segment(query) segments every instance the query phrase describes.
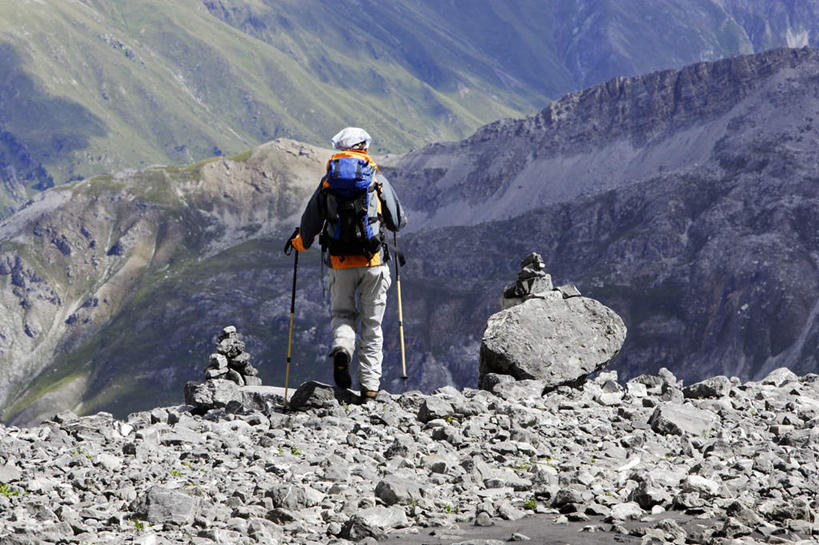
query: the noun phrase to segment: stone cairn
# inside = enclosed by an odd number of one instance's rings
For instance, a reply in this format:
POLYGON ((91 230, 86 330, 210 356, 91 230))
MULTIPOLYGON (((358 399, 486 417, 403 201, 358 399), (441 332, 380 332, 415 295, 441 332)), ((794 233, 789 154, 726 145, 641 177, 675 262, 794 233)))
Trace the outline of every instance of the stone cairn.
POLYGON ((589 375, 606 367, 619 352, 625 340, 626 328, 622 320, 615 312, 596 300, 580 296, 579 290, 571 284, 553 288, 552 280, 540 255, 532 253, 523 259, 517 280, 505 288, 501 302, 502 310, 489 317, 482 339, 480 354, 479 387, 494 392, 497 386, 510 381, 535 380, 544 393, 560 386, 577 386, 583 383, 589 375))
POLYGON ((228 326, 223 328, 217 339, 215 350, 208 358, 208 365, 205 371, 205 380, 229 379, 240 386, 254 386, 261 385, 262 381, 258 376, 258 370, 250 363, 251 355, 245 351, 245 344, 240 338, 235 326, 228 326))
POLYGON ((582 295, 573 283, 553 288, 551 276, 547 273, 545 264, 540 254, 532 252, 521 261, 521 269, 517 280, 505 288, 501 302, 502 310, 521 303, 526 300, 534 298, 544 298, 546 293, 553 291, 559 291, 565 299, 582 295))

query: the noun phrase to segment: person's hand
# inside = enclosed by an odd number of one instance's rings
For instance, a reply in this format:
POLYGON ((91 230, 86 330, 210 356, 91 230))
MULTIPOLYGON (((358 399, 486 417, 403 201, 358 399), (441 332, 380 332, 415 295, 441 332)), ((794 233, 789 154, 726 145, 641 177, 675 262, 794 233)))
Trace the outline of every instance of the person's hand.
POLYGON ((293 249, 299 250, 300 245, 303 249, 301 242, 300 232, 300 228, 296 227, 292 235, 288 239, 284 247, 284 251, 285 255, 290 255, 293 249))

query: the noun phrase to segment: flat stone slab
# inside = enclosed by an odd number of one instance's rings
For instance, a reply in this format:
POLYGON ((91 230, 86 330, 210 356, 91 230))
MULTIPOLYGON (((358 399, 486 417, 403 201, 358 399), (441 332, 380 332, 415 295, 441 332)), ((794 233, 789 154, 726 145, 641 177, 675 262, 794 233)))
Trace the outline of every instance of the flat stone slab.
POLYGON ((655 432, 665 434, 680 435, 684 433, 694 436, 705 436, 708 431, 719 425, 720 419, 718 415, 710 411, 698 408, 690 404, 668 403, 655 409, 650 418, 648 423, 655 432))

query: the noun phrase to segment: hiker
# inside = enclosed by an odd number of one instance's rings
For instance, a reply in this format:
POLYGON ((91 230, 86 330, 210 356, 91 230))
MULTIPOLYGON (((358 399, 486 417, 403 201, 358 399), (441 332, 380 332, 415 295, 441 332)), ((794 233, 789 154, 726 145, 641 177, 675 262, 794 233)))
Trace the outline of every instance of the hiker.
POLYGON ((286 251, 291 246, 298 251, 308 250, 317 234, 322 250, 322 259, 330 267, 331 323, 333 334, 332 350, 329 355, 332 360, 335 384, 342 388, 351 388, 350 364, 356 345, 356 322, 360 320, 360 332, 357 345, 358 375, 362 400, 374 399, 379 389, 383 356, 382 352, 383 338, 381 325, 386 305, 387 291, 391 284, 390 270, 386 263, 389 258, 384 229, 397 231, 406 225, 406 217, 392 187, 367 153, 372 138, 364 129, 348 126, 330 140, 338 152, 329 158, 326 172, 303 213, 299 227, 287 242, 286 251))

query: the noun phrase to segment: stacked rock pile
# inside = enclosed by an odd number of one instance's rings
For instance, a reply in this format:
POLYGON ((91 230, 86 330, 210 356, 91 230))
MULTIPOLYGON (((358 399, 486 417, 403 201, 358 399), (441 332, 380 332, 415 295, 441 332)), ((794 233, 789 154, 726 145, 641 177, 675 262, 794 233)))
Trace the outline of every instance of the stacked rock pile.
POLYGON ((551 278, 540 255, 531 252, 521 263, 522 268, 516 281, 505 289, 502 299, 502 310, 490 317, 483 335, 480 356, 479 388, 490 389, 500 382, 510 380, 535 379, 543 380, 545 392, 563 385, 577 386, 589 375, 604 368, 619 352, 625 340, 626 328, 621 318, 611 309, 596 300, 580 296, 579 290, 572 284, 553 289, 551 278))
POLYGON ((205 370, 205 380, 228 379, 240 386, 248 385, 252 386, 261 385, 262 381, 258 376, 258 370, 250 363, 251 355, 245 351, 245 344, 240 338, 235 326, 228 326, 223 328, 217 339, 215 350, 208 358, 209 364, 205 370))
POLYGON ((547 272, 545 263, 539 253, 533 252, 522 260, 521 267, 517 280, 506 287, 501 300, 502 310, 510 307, 532 298, 544 298, 548 292, 557 291, 565 298, 581 296, 579 290, 572 284, 562 285, 554 289, 551 277, 547 272))
POLYGON ((399 396, 380 392, 378 402, 362 405, 335 402, 314 385, 298 411, 246 409, 233 414, 218 408, 198 416, 186 406, 155 409, 118 420, 105 413, 80 418, 67 413, 28 429, 0 426, 0 542, 5 545, 75 543, 120 544, 370 544, 386 536, 384 545, 416 543, 479 543, 486 545, 531 538, 531 543, 589 543, 734 545, 760 543, 816 543, 819 475, 819 377, 779 369, 757 383, 717 377, 686 387, 666 370, 620 383, 614 372, 605 372, 577 388, 561 387, 541 397, 542 383, 530 380, 501 383, 492 391, 445 387, 428 396, 414 391, 399 396))
POLYGON ((204 381, 190 381, 186 383, 184 393, 186 403, 196 412, 201 414, 214 409, 225 409, 231 412, 242 411, 244 406, 263 408, 281 401, 281 397, 277 392, 277 388, 263 386, 257 370, 250 362, 251 355, 245 351, 245 345, 234 326, 227 326, 218 335, 215 350, 208 358, 204 381))

